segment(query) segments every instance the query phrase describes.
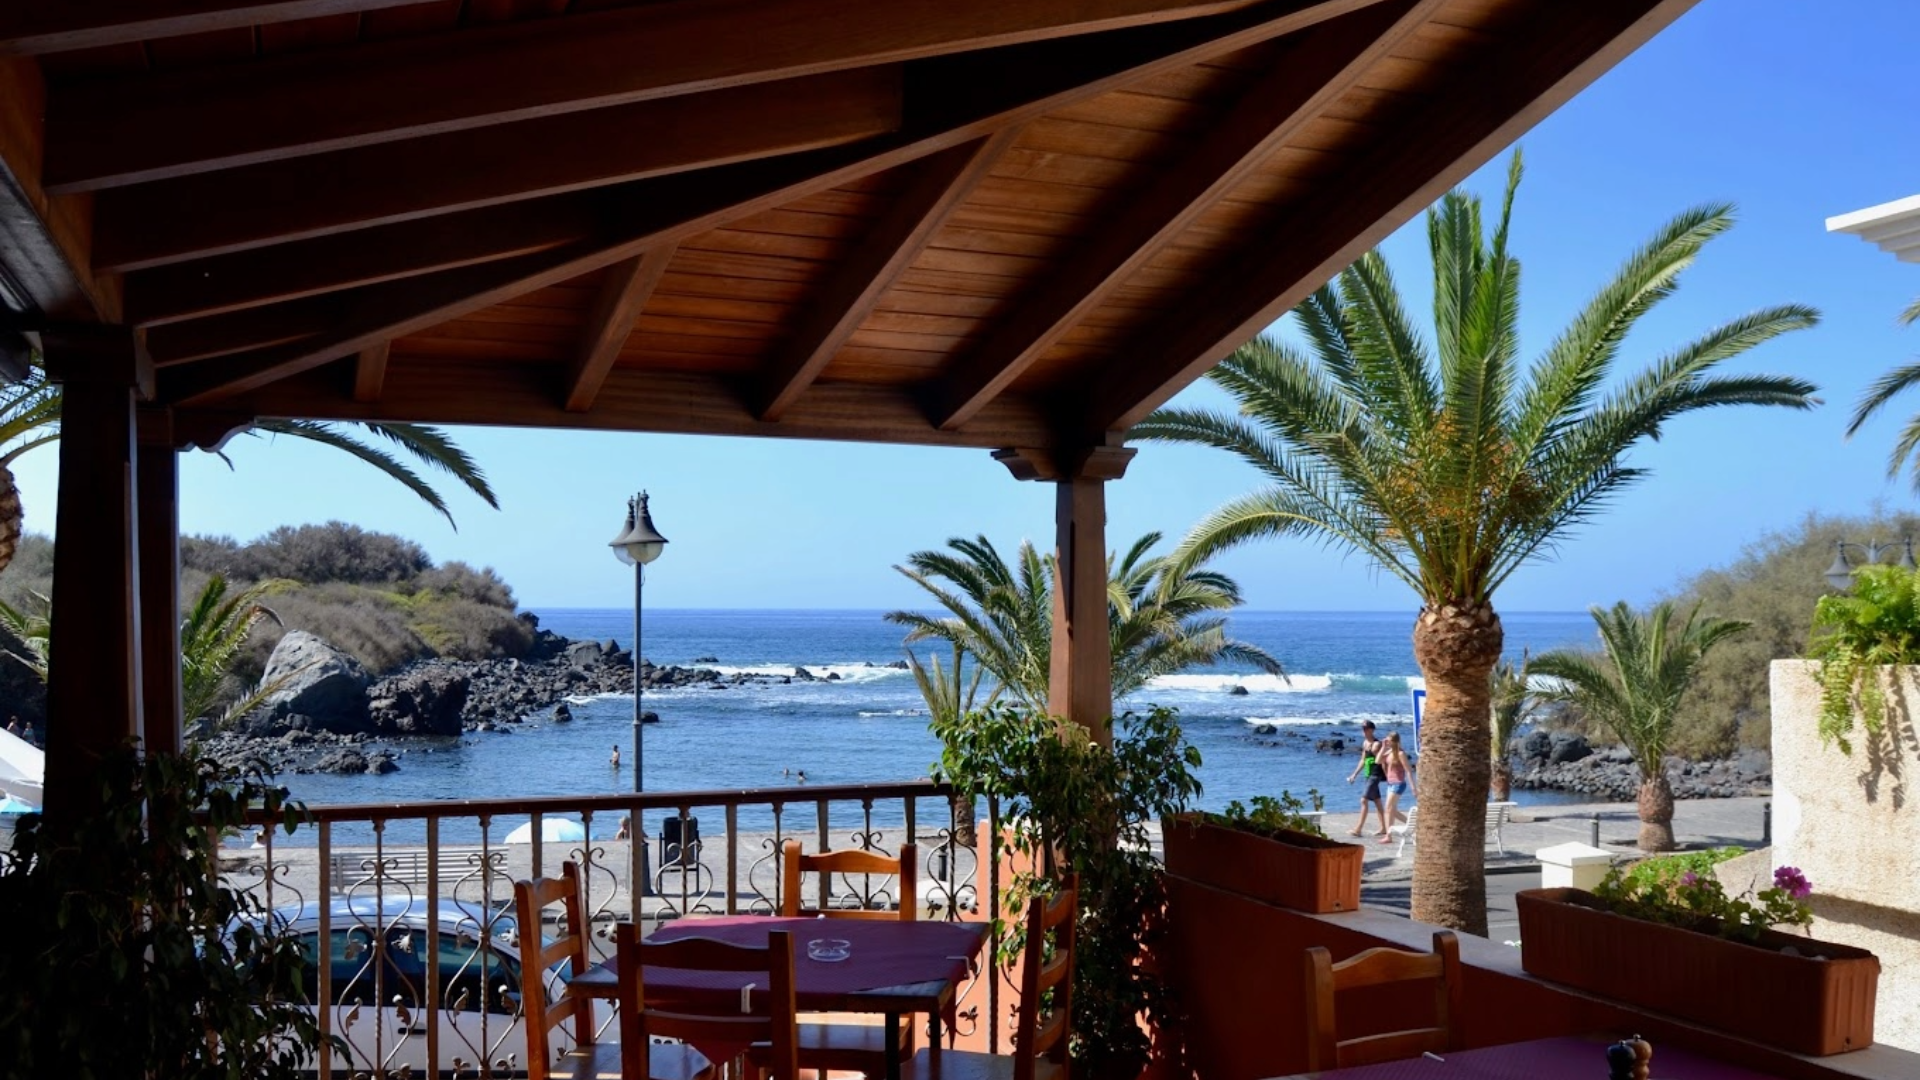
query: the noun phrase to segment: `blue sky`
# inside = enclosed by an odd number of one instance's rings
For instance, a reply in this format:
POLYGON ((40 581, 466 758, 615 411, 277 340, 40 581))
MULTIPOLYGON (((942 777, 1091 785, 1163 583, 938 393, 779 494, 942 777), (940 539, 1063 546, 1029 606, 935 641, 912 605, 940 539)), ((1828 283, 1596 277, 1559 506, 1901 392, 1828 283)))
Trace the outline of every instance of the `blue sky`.
MULTIPOLYGON (((1628 371, 1718 322, 1764 305, 1800 301, 1822 310, 1823 326, 1762 347, 1731 369, 1799 374, 1821 385, 1826 406, 1811 413, 1747 409, 1684 418, 1633 458, 1655 474, 1545 561, 1516 575, 1497 598, 1503 610, 1571 610, 1624 598, 1639 603, 1811 511, 1853 513, 1915 501, 1906 482, 1885 479, 1885 457, 1901 420, 1920 409, 1917 394, 1847 444, 1841 436, 1852 403, 1875 376, 1920 352, 1920 328, 1900 329, 1894 317, 1920 290, 1920 269, 1824 227, 1825 218, 1920 192, 1920 83, 1911 78, 1920 32, 1910 0, 1706 0, 1528 135, 1513 246, 1525 263, 1523 352, 1537 353, 1634 247, 1679 209, 1715 199, 1737 202, 1740 225, 1708 248, 1675 298, 1642 324, 1625 353, 1628 371)), ((1051 486, 1017 483, 984 452, 760 440, 492 429, 454 429, 491 477, 504 508, 497 514, 461 491, 451 495, 459 532, 402 490, 342 456, 291 440, 239 439, 229 446, 233 470, 211 455, 190 454, 183 463, 183 531, 251 538, 282 524, 338 519, 415 538, 436 558, 496 567, 527 607, 623 607, 631 603, 631 573, 607 552, 633 490, 651 491, 656 524, 672 543, 648 574, 648 607, 921 607, 916 589, 888 568, 911 551, 981 532, 1009 551, 1023 538, 1052 542, 1051 486)), ((1414 611, 1413 594, 1357 557, 1296 541, 1248 547, 1221 559, 1256 609, 1414 611)), ((1109 494, 1109 542, 1118 547, 1150 529, 1176 536, 1208 511, 1256 483, 1250 470, 1211 451, 1148 445, 1109 494)), ((31 530, 52 529, 57 454, 41 449, 17 464, 31 530)), ((1405 288, 1427 276, 1419 221, 1385 245, 1405 288)), ((1497 196, 1505 155, 1471 178, 1468 187, 1497 196)), ((1199 386, 1181 401, 1219 400, 1199 386)))

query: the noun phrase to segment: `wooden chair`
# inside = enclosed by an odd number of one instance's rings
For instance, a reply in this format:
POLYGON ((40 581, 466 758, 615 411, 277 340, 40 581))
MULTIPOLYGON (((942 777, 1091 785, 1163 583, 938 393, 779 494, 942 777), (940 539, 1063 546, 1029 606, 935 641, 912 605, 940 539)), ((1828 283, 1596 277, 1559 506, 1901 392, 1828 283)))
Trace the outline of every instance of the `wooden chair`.
MULTIPOLYGON (((741 946, 695 936, 662 943, 644 941, 636 924, 622 923, 614 928, 620 981, 622 1047, 651 1047, 650 1077, 662 1080, 661 1049, 681 1046, 690 1063, 697 1058, 705 1069, 680 1075, 695 1077, 718 1075, 718 1065, 709 1065, 694 1047, 700 1044, 752 1047, 752 1058, 760 1073, 776 1080, 800 1080, 792 936, 784 931, 771 932, 766 947, 741 946), (644 968, 753 973, 750 1012, 744 1001, 740 1012, 690 1012, 661 1006, 649 1000, 644 981, 644 968), (681 1040, 677 1045, 652 1043, 657 1037, 681 1040)), ((637 1053, 628 1053, 624 1066, 627 1078, 642 1076, 637 1053)))
POLYGON ((1433 934, 1434 952, 1423 954, 1385 947, 1369 949, 1336 964, 1327 949, 1315 946, 1306 950, 1305 962, 1308 1071, 1371 1064, 1457 1049, 1452 1019, 1460 1014, 1462 988, 1457 937, 1450 931, 1438 931, 1433 934), (1335 998, 1339 992, 1398 983, 1432 983, 1433 1025, 1408 1028, 1342 1040, 1337 1037, 1335 998))
POLYGON ((781 884, 782 914, 789 917, 815 917, 913 921, 917 916, 917 847, 911 844, 903 845, 897 858, 868 851, 853 850, 826 852, 814 855, 803 854, 798 841, 786 840, 782 847, 783 869, 781 884), (802 906, 801 885, 804 874, 811 872, 821 874, 824 894, 834 875, 897 875, 899 883, 898 912, 881 909, 825 907, 811 908, 802 906))
MULTIPOLYGON (((824 917, 828 919, 915 920, 917 913, 917 846, 903 845, 897 858, 858 849, 805 855, 797 841, 787 840, 782 846, 783 870, 781 882, 782 914, 789 917, 824 917), (802 906, 802 876, 810 872, 822 875, 823 889, 829 888, 833 875, 885 875, 898 877, 898 912, 881 909, 802 906)), ((883 1075, 890 1060, 906 1061, 914 1053, 913 1019, 900 1024, 898 1042, 888 1047, 885 1028, 868 1017, 839 1016, 832 1022, 810 1022, 799 1025, 800 1062, 804 1069, 857 1071, 870 1075, 883 1075)))
POLYGON ((553 1061, 548 1030, 571 1017, 576 1046, 592 1046, 594 1039, 591 996, 575 990, 576 984, 601 983, 603 995, 612 988, 613 977, 593 964, 587 941, 589 921, 586 917, 578 867, 571 860, 563 864, 560 878, 539 878, 514 883, 514 896, 523 970, 522 1003, 528 1035, 529 1063, 553 1061), (549 968, 563 957, 569 961, 569 977, 553 1000, 549 1002, 546 980, 549 968), (562 907, 557 927, 562 931, 551 944, 544 943, 543 916, 546 909, 557 903, 562 907))
POLYGON ((1011 1056, 969 1052, 922 1050, 902 1068, 901 1080, 1070 1080, 1069 1042, 1072 1005, 1072 985, 1078 877, 1069 875, 1047 901, 1028 904, 1026 946, 1022 964, 1020 1002, 1011 1056), (1046 944, 1051 933, 1051 950, 1046 944))

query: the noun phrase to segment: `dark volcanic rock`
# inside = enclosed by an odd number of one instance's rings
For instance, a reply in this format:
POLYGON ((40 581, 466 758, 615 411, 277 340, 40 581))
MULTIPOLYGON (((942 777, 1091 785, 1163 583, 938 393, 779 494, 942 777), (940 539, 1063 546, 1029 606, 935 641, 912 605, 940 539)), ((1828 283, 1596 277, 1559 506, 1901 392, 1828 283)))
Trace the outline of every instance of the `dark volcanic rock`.
POLYGON ((416 666, 374 684, 368 695, 368 713, 374 729, 382 734, 456 736, 462 732, 462 714, 469 695, 471 680, 468 675, 443 664, 430 663, 416 666))
POLYGON ((1344 737, 1339 736, 1317 739, 1314 745, 1315 752, 1341 754, 1346 752, 1346 741, 1344 737))
POLYGON ((1248 696, 1250 692, 1245 686, 1236 684, 1230 688, 1228 692, 1230 696, 1248 696))
POLYGON ((27 732, 44 733, 46 717, 46 685, 35 671, 17 657, 30 655, 28 646, 4 627, 0 627, 0 729, 17 718, 24 738, 27 732))
POLYGON ((1551 763, 1560 764, 1579 761, 1589 756, 1593 752, 1585 737, 1577 734, 1562 732, 1551 733, 1551 747, 1548 758, 1551 763))
POLYGON ((371 679, 356 659, 313 634, 296 630, 285 635, 272 651, 262 677, 264 684, 281 683, 280 688, 266 698, 265 703, 245 720, 250 732, 274 736, 290 729, 316 729, 342 733, 364 732, 369 726, 367 689, 371 679))

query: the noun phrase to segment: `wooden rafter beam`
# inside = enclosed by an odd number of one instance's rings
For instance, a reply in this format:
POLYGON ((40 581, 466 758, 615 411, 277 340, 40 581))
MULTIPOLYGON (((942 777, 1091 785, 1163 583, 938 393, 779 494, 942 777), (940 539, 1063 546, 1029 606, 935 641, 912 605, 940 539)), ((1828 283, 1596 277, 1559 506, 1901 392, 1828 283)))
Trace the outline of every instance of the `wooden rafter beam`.
POLYGON ((668 243, 610 267, 590 314, 565 388, 564 407, 569 412, 589 411, 640 315, 671 260, 676 247, 668 243))
POLYGON ((990 448, 1012 445, 1050 445, 1054 437, 1045 412, 1033 402, 1003 397, 960 432, 941 432, 928 424, 918 403, 904 388, 835 383, 818 385, 777 423, 758 420, 733 381, 709 376, 622 367, 611 370, 591 411, 569 412, 553 392, 553 367, 545 363, 472 362, 397 356, 390 360, 383 394, 377 402, 356 402, 332 372, 320 369, 269 385, 232 399, 230 406, 249 414, 329 420, 375 420, 746 436, 767 436, 990 448))
POLYGON ((995 135, 932 156, 917 166, 912 180, 882 220, 864 234, 859 247, 811 297, 801 321, 771 365, 761 393, 760 419, 777 421, 814 380, 874 308, 886 290, 918 256, 946 220, 1016 137, 1018 128, 1008 128, 995 135))
POLYGON ((1208 61, 1322 22, 1377 0, 1348 1, 1233 14, 1199 22, 1111 35, 1095 47, 1069 43, 945 59, 937 70, 910 75, 924 112, 910 111, 902 132, 866 144, 644 181, 609 190, 608 197, 629 214, 595 239, 531 255, 361 291, 354 311, 313 342, 213 360, 170 373, 162 393, 173 403, 203 404, 246 392, 356 352, 376 341, 396 338, 509 298, 619 262, 657 245, 673 243, 745 216, 954 148, 1124 85, 1208 61))
POLYGON ((545 250, 587 238, 604 227, 604 216, 596 193, 589 192, 444 215, 138 271, 124 276, 125 320, 135 326, 155 326, 373 284, 545 250))
POLYGON ((0 56, 0 313, 10 308, 31 309, 51 318, 76 321, 119 318, 117 283, 95 281, 88 262, 89 210, 87 198, 51 196, 41 186, 45 85, 34 61, 0 56))
POLYGON ((1378 149, 1346 170, 1351 182, 1322 184, 1318 195, 1299 205, 1246 247, 1244 255, 1210 279, 1207 290, 1171 308, 1177 313, 1140 337, 1127 364, 1110 372, 1091 401, 1067 405, 1085 433, 1126 430, 1259 332, 1623 58, 1694 5, 1697 0, 1622 0, 1602 5, 1547 4, 1530 25, 1515 27, 1505 45, 1476 58, 1459 81, 1436 92, 1434 106, 1415 112, 1375 142, 1378 149))
POLYGON ((716 4, 701 0, 640 5, 470 30, 418 40, 399 39, 148 78, 71 88, 52 103, 47 181, 56 190, 84 190, 577 111, 939 55, 1188 19, 1248 6, 1256 0, 904 0, 737 0, 716 4))
POLYGON ((1115 220, 1104 224, 1058 272, 1042 282, 1027 303, 992 328, 983 341, 930 396, 932 419, 944 429, 960 426, 1023 373, 1132 274, 1147 263, 1299 131, 1345 94, 1374 63, 1422 25, 1445 0, 1393 0, 1322 25, 1287 42, 1289 49, 1207 133, 1203 141, 1128 201, 1115 220))
MULTIPOLYGON (((656 203, 667 197, 659 178, 416 220, 127 273, 128 322, 155 325, 388 281, 553 248, 605 231, 603 207, 656 203)), ((1299 10, 1246 12, 1187 23, 1166 30, 1129 32, 1100 51, 1071 40, 953 58, 910 75, 909 124, 921 136, 947 129, 985 133, 994 122, 1012 123, 1088 95, 1255 44, 1368 4, 1374 0, 1345 0, 1299 10)))
POLYGON ((364 349, 356 356, 352 397, 356 403, 370 403, 379 401, 383 392, 391 345, 391 341, 382 341, 364 349))
POLYGON ((23 0, 0 8, 0 56, 42 54, 142 42, 147 40, 404 6, 421 0, 23 0))
POLYGON ((133 270, 407 220, 859 141, 898 129, 902 111, 900 70, 882 67, 738 88, 461 132, 100 192, 96 197, 95 263, 104 270, 133 270))

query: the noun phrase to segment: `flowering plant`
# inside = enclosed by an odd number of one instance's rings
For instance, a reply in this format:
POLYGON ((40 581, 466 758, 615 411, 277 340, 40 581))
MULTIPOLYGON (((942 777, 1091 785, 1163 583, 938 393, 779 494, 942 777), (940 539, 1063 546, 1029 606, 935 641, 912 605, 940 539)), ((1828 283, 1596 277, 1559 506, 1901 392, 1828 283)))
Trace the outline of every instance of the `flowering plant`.
POLYGON ((1624 873, 1616 867, 1594 891, 1605 909, 1634 918, 1712 932, 1732 940, 1755 944, 1764 930, 1783 925, 1806 927, 1812 923, 1812 911, 1806 900, 1813 887, 1799 869, 1787 865, 1774 870, 1772 887, 1729 897, 1716 876, 1684 868, 1675 873, 1646 872, 1644 863, 1637 873, 1624 873))

